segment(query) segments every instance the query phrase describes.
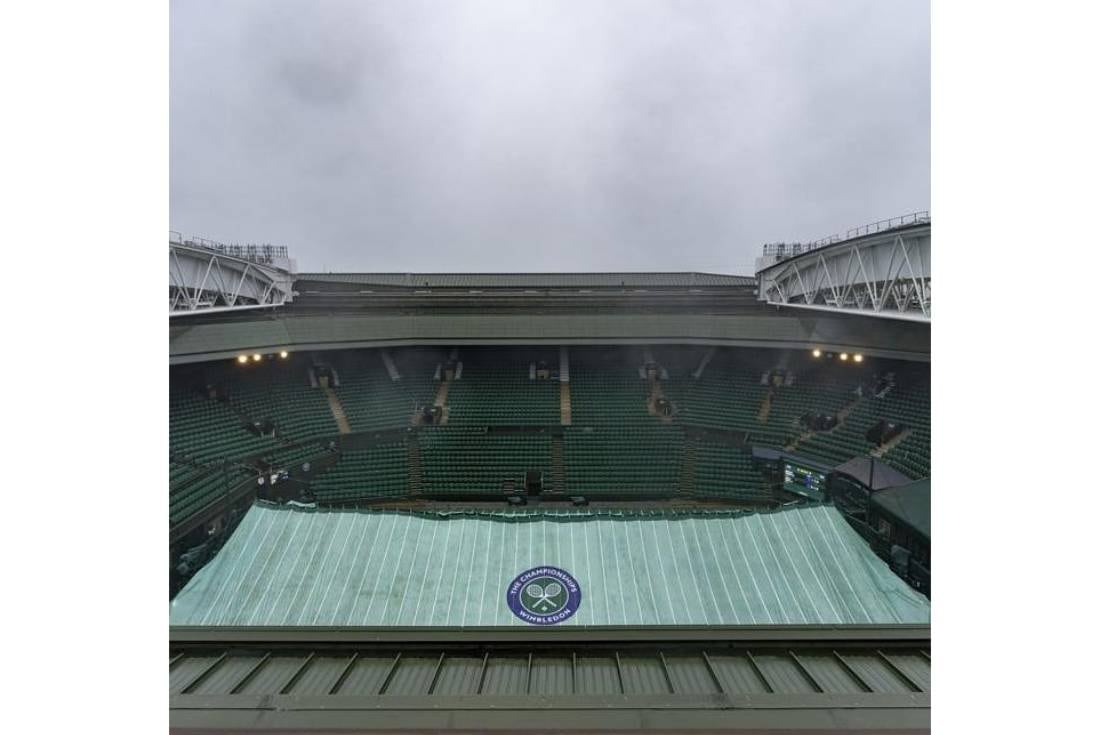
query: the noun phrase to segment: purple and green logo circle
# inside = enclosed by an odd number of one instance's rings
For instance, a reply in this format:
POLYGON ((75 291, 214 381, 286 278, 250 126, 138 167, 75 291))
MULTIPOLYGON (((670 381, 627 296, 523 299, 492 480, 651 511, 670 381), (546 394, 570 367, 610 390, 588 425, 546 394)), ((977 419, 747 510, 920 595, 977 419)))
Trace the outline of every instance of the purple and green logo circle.
POLYGON ((507 603, 512 613, 525 622, 536 625, 551 625, 563 622, 574 615, 578 610, 581 600, 581 590, 579 584, 568 572, 555 567, 541 566, 522 572, 509 584, 506 594, 507 603))

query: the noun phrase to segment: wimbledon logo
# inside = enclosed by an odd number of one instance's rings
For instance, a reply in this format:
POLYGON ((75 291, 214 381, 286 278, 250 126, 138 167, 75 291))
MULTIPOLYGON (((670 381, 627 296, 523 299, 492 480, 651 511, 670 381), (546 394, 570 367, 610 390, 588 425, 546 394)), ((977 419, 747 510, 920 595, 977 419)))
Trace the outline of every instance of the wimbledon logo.
POLYGON ((579 584, 570 574, 556 567, 543 566, 527 570, 519 575, 508 585, 506 597, 509 608, 519 618, 528 623, 538 625, 552 625, 566 620, 575 614, 581 602, 581 592, 579 584))

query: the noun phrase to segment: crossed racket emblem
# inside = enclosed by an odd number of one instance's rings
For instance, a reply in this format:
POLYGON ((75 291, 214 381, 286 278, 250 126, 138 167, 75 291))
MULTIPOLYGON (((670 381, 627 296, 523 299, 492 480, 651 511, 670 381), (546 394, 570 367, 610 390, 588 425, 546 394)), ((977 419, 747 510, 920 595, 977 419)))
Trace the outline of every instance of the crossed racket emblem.
POLYGON ((524 588, 524 592, 531 597, 536 598, 535 602, 530 605, 530 609, 545 612, 553 610, 560 606, 555 600, 564 590, 562 586, 556 582, 551 582, 544 587, 536 582, 528 585, 524 588))

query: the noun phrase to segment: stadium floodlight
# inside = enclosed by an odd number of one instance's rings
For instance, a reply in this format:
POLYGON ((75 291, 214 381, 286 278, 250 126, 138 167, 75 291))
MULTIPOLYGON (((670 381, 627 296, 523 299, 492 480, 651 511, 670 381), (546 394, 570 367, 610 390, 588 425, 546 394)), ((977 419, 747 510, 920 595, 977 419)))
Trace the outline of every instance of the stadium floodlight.
POLYGON ((242 364, 247 363, 248 358, 247 355, 239 355, 237 359, 238 363, 242 364))
POLYGON ((855 354, 853 357, 854 361, 858 363, 863 361, 863 355, 861 354, 855 354))
POLYGON ((847 361, 849 356, 848 353, 844 352, 839 354, 839 359, 842 361, 847 361))
POLYGON ((252 355, 252 359, 254 362, 258 362, 262 359, 262 355, 258 353, 256 353, 252 355))
POLYGON ((812 352, 813 358, 817 358, 821 357, 822 353, 820 349, 814 349, 812 352))
POLYGON ((284 359, 288 357, 288 351, 284 350, 283 350, 279 353, 280 357, 284 359))

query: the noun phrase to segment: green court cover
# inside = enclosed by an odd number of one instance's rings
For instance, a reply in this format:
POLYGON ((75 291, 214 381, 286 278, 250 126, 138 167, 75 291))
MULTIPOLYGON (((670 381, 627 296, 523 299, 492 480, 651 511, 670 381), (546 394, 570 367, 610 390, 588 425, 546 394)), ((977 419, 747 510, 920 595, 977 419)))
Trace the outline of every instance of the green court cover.
POLYGON ((568 614, 551 616, 557 625, 765 625, 929 623, 929 601, 892 573, 831 505, 803 506, 768 512, 579 511, 559 512, 479 512, 343 511, 282 507, 255 504, 221 550, 170 603, 172 625, 320 626, 532 626, 514 610, 517 601, 568 614), (566 576, 539 576, 537 587, 508 592, 525 572, 550 568, 566 576))

